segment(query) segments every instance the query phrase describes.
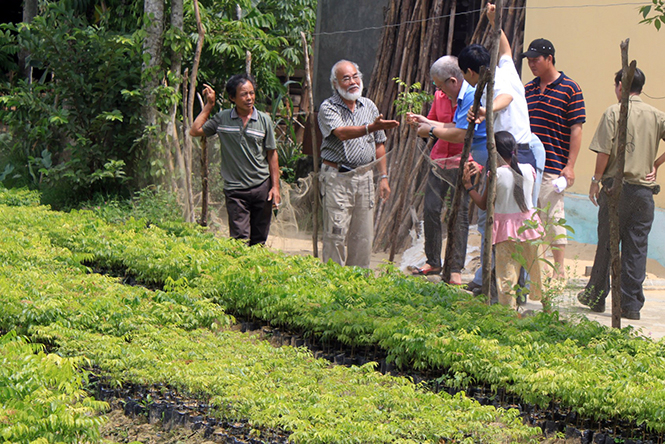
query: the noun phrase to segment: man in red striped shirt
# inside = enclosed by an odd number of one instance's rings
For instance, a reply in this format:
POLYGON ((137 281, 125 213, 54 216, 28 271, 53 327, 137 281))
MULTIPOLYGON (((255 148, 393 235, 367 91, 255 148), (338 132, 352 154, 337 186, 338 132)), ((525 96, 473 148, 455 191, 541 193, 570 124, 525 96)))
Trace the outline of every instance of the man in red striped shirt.
POLYGON ((545 39, 536 39, 530 44, 528 50, 521 55, 527 58, 529 67, 536 78, 524 86, 529 112, 531 130, 542 142, 546 151, 546 162, 538 204, 539 208, 546 208, 549 204, 549 211, 545 219, 548 230, 547 237, 553 247, 553 254, 556 267, 554 278, 565 278, 564 261, 565 245, 567 241, 567 230, 560 224, 552 223, 564 218, 563 189, 573 185, 575 179, 574 168, 581 144, 582 134, 582 126, 586 119, 584 100, 581 89, 578 84, 555 67, 555 49, 551 42, 545 39), (552 181, 564 176, 566 182, 563 187, 557 187, 552 181))

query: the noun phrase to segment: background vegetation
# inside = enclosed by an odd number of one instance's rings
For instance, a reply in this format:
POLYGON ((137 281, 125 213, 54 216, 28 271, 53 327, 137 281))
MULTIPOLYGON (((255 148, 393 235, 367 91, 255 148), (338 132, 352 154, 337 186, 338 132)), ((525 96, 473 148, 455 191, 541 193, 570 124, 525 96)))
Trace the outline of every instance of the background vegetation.
MULTIPOLYGON (((173 17, 179 2, 125 0, 61 0, 41 3, 31 22, 2 25, 0 35, 0 118, 6 128, 0 136, 0 181, 7 186, 23 186, 41 190, 44 202, 59 208, 72 207, 97 195, 131 197, 133 192, 148 185, 162 185, 175 192, 184 173, 176 155, 187 135, 182 133, 182 84, 186 82, 187 69, 192 67, 197 35, 193 1, 184 1, 181 26, 173 17), (161 19, 143 12, 156 5, 164 10, 161 19), (157 21, 162 29, 156 42, 149 33, 157 21), (151 77, 157 81, 148 88, 151 77)), ((270 112, 281 108, 274 104, 289 96, 286 81, 302 63, 301 31, 311 34, 315 24, 316 0, 248 0, 218 1, 204 0, 199 3, 202 24, 206 31, 197 83, 206 82, 218 91, 221 104, 225 105, 222 93, 225 81, 232 74, 245 71, 247 51, 252 54, 251 70, 259 85, 258 107, 270 112)))

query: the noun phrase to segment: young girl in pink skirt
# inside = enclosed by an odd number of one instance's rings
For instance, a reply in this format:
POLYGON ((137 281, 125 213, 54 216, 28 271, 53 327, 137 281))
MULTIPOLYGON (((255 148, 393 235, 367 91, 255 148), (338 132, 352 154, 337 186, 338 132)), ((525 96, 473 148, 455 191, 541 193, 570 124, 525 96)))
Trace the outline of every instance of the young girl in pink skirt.
MULTIPOLYGON (((530 299, 541 300, 542 296, 541 272, 537 243, 531 241, 541 238, 543 234, 543 229, 532 203, 532 192, 536 174, 534 168, 528 164, 518 164, 516 154, 518 145, 510 132, 502 131, 495 134, 496 149, 499 156, 496 183, 496 194, 493 233, 493 241, 495 252, 495 266, 499 303, 516 308, 516 295, 514 290, 522 264, 512 255, 520 255, 524 258, 531 282, 530 299), (525 221, 535 221, 538 225, 534 228, 524 228, 525 221)), ((464 185, 471 198, 479 208, 485 210, 487 205, 487 186, 482 195, 473 188, 471 179, 478 171, 475 165, 466 163, 464 173, 464 185)))

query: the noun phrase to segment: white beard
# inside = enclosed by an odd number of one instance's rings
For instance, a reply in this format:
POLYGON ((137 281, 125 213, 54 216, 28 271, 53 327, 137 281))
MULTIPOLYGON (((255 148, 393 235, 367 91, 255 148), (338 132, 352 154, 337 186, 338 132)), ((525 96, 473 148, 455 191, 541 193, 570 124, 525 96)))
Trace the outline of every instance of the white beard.
MULTIPOLYGON (((351 93, 339 86, 337 86, 337 91, 343 99, 350 101, 355 101, 361 97, 362 96, 363 84, 362 80, 361 80, 357 90, 353 93, 351 93)), ((349 87, 349 89, 351 88, 353 87, 349 87)))

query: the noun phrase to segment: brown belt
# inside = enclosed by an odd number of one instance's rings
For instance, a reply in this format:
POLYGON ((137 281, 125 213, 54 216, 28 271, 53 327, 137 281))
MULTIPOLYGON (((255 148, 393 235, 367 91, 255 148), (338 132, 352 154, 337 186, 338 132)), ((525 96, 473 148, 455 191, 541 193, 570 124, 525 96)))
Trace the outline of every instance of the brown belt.
POLYGON ((329 166, 335 169, 337 169, 339 168, 339 164, 326 160, 322 160, 322 161, 324 164, 329 166))

